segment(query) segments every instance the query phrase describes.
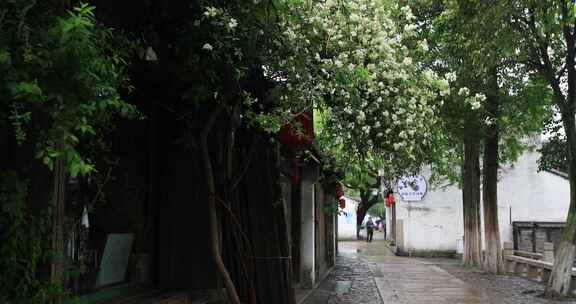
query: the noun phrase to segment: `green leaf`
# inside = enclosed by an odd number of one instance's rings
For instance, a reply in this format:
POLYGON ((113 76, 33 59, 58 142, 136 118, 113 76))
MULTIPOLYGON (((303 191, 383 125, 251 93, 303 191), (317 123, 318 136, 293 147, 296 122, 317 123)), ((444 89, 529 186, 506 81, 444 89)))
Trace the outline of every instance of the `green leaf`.
POLYGON ((29 97, 41 97, 42 95, 42 91, 40 87, 34 82, 19 82, 17 83, 13 83, 9 85, 11 92, 16 98, 29 97))
POLYGON ((72 162, 70 165, 70 170, 69 168, 70 176, 74 178, 77 177, 79 172, 80 172, 81 168, 80 169, 80 164, 76 162, 72 162))
POLYGON ((0 51, 0 68, 5 69, 9 68, 10 67, 12 63, 11 54, 7 51, 0 51))
POLYGON ((43 156, 43 160, 42 158, 44 164, 51 170, 53 170, 54 164, 53 159, 47 156, 45 156, 44 158, 43 156))
POLYGON ((369 71, 366 68, 362 67, 357 67, 356 69, 356 73, 359 78, 363 80, 368 80, 370 75, 369 71))

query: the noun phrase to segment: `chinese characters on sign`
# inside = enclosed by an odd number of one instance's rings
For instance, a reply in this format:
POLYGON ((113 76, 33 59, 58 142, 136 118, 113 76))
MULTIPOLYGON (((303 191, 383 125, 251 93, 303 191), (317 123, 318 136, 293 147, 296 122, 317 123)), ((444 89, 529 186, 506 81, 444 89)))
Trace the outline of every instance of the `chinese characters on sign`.
POLYGON ((404 176, 398 179, 397 184, 397 192, 401 197, 403 201, 421 201, 426 193, 427 189, 427 185, 426 181, 424 177, 420 175, 416 176, 404 176))

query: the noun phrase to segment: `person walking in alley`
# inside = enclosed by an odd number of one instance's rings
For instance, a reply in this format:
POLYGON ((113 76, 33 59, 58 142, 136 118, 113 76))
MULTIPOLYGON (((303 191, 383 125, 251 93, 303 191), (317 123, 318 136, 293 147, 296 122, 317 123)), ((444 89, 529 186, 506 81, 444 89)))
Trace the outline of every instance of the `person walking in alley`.
POLYGON ((371 242, 373 237, 374 229, 374 224, 371 217, 369 217, 366 223, 367 235, 367 242, 371 242))

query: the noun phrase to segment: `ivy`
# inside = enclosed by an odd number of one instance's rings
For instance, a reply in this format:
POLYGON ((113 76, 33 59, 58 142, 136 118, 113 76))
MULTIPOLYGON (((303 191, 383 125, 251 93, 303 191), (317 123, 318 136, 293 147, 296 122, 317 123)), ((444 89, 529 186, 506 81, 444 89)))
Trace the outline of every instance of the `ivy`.
POLYGON ((49 234, 50 222, 50 213, 46 211, 39 214, 31 214, 26 206, 26 200, 28 189, 28 183, 20 178, 15 172, 0 172, 0 267, 1 271, 0 280, 0 302, 8 304, 41 304, 48 303, 50 299, 63 292, 61 288, 51 283, 45 278, 46 274, 41 274, 38 270, 39 266, 49 261, 51 253, 49 234))

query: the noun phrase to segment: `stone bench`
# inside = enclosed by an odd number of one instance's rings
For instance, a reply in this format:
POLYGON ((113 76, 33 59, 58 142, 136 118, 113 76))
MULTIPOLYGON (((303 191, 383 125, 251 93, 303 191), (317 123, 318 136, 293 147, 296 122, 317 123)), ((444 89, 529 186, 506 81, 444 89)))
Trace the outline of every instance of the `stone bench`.
MULTIPOLYGON (((513 250, 513 243, 505 242, 503 256, 505 271, 508 273, 517 275, 524 278, 546 284, 548 282, 553 267, 554 259, 554 245, 551 243, 544 243, 544 251, 542 254, 523 251, 513 250)), ((575 293, 576 287, 576 268, 572 268, 572 282, 571 287, 572 293, 575 293)))
POLYGON ((548 279, 554 263, 538 260, 536 260, 524 257, 512 255, 504 256, 505 267, 506 273, 513 273, 519 276, 527 278, 533 280, 546 283, 548 279))
POLYGON ((537 260, 543 260, 544 258, 543 254, 539 253, 524 251, 519 250, 515 250, 514 253, 515 256, 518 256, 532 259, 537 260))

